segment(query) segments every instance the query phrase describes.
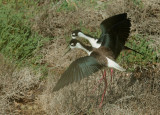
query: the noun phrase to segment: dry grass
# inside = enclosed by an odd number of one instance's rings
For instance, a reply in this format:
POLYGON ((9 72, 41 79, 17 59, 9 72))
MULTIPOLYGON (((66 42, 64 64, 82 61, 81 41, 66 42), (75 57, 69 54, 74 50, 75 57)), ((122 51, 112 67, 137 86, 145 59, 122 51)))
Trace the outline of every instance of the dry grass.
POLYGON ((140 115, 145 114, 158 114, 159 110, 159 104, 158 106, 159 101, 158 96, 160 96, 159 88, 160 88, 159 84, 160 80, 159 77, 160 73, 159 70, 160 64, 153 68, 152 66, 144 69, 142 68, 137 69, 135 72, 131 73, 125 72, 127 73, 122 73, 115 71, 114 74, 114 79, 112 83, 110 81, 110 75, 108 70, 107 78, 109 82, 105 100, 103 104, 102 110, 97 109, 99 104, 101 96, 103 92, 104 85, 102 83, 94 93, 92 92, 94 85, 98 86, 97 83, 101 76, 101 71, 88 78, 84 79, 79 83, 75 83, 60 90, 60 91, 52 93, 52 90, 60 76, 64 72, 66 67, 74 60, 78 57, 88 55, 83 52, 75 50, 69 53, 72 55, 67 55, 62 57, 64 49, 62 49, 66 47, 66 44, 63 45, 64 39, 56 39, 58 40, 49 46, 48 50, 44 50, 46 54, 45 61, 49 60, 50 64, 50 70, 46 85, 46 89, 39 97, 39 101, 43 106, 43 107, 48 114, 93 114, 97 115, 98 114, 105 114, 110 113, 111 115, 120 114, 129 114, 133 115, 139 113, 140 115), (61 43, 61 47, 52 47, 52 46, 60 45, 61 43))
MULTIPOLYGON (((84 79, 78 83, 74 83, 64 88, 57 92, 52 92, 52 89, 62 73, 64 72, 66 67, 74 60, 87 54, 79 50, 74 50, 70 52, 70 55, 62 56, 65 52, 65 48, 67 45, 65 38, 70 35, 71 31, 76 28, 83 27, 87 28, 92 32, 96 32, 99 25, 102 20, 117 13, 127 12, 132 20, 132 27, 131 36, 135 34, 143 34, 156 42, 150 46, 157 48, 160 42, 160 32, 159 34, 160 26, 160 3, 156 0, 142 0, 143 7, 136 5, 130 0, 118 0, 110 1, 104 9, 98 10, 93 7, 87 7, 89 2, 87 1, 78 4, 76 10, 67 12, 55 12, 56 8, 60 6, 63 2, 63 0, 58 2, 58 4, 54 6, 48 6, 47 10, 43 11, 34 19, 33 30, 38 32, 43 35, 57 38, 43 48, 42 53, 44 57, 42 61, 48 64, 49 70, 49 74, 44 85, 43 82, 39 82, 40 73, 35 73, 29 68, 18 69, 13 65, 2 60, 2 56, 0 56, 0 96, 0 114, 8 114, 13 113, 18 114, 46 114, 52 115, 71 114, 91 114, 95 115, 102 114, 117 115, 121 114, 136 115, 152 114, 156 115, 160 114, 159 98, 160 96, 160 69, 160 64, 150 65, 146 68, 141 67, 131 73, 127 72, 122 73, 117 71, 114 72, 114 77, 113 81, 108 83, 108 87, 102 109, 98 109, 98 104, 100 103, 100 99, 103 92, 104 84, 98 86, 97 83, 101 76, 100 72, 96 73, 88 78, 84 79), (93 93, 92 91, 95 84, 99 88, 93 93)), ((98 2, 96 8, 100 7, 104 3, 99 1, 98 2)), ((110 75, 108 69, 107 79, 110 81, 110 75)), ((45 5, 49 5, 47 1, 45 5)))
MULTIPOLYGON (((113 15, 125 12, 127 12, 129 17, 131 18, 132 24, 131 37, 133 34, 133 36, 139 34, 143 35, 151 40, 155 41, 149 45, 151 46, 151 47, 157 50, 158 46, 160 42, 160 22, 159 24, 160 16, 160 8, 159 10, 160 3, 156 0, 146 1, 148 0, 142 0, 142 3, 137 4, 132 1, 134 0, 118 0, 103 2, 97 0, 97 5, 91 7, 87 7, 93 3, 90 1, 78 2, 78 9, 73 11, 66 11, 56 12, 56 9, 59 8, 64 1, 63 0, 58 2, 55 6, 52 6, 47 9, 40 14, 34 19, 33 30, 37 31, 41 34, 45 36, 48 36, 53 37, 59 39, 66 39, 70 38, 70 34, 69 33, 75 29, 81 28, 79 29, 85 28, 91 32, 93 33, 97 33, 97 29, 100 29, 98 25, 102 22, 101 21, 113 15), (100 7, 105 3, 107 5, 103 8, 100 7), (98 8, 101 8, 101 9, 102 10, 98 10, 98 8)), ((160 55, 158 51, 157 53, 158 57, 160 55)))
POLYGON ((101 7, 101 5, 105 2, 98 2, 97 6, 93 7, 86 7, 88 6, 88 2, 81 2, 79 4, 79 8, 75 11, 65 12, 55 12, 57 7, 59 7, 60 6, 54 7, 48 8, 48 9, 35 18, 33 29, 40 32, 42 34, 46 36, 60 36, 60 38, 72 31, 73 27, 74 27, 78 28, 79 26, 84 27, 84 26, 93 31, 97 31, 94 29, 99 26, 100 22, 104 19, 115 14, 118 14, 123 12, 127 12, 131 18, 133 22, 132 27, 132 32, 135 32, 139 34, 150 35, 154 35, 159 38, 159 33, 160 25, 159 21, 160 17, 160 11, 159 6, 160 2, 156 0, 152 0, 148 1, 146 0, 142 0, 142 3, 139 5, 135 5, 132 0, 125 1, 121 0, 115 0, 113 1, 109 1, 106 6, 105 9, 101 10, 96 10, 95 7, 101 7))
MULTIPOLYGON (((11 63, 6 62, 2 55, 0 55, 0 80, 0 114, 29 114, 29 112, 34 113, 38 112, 35 110, 39 107, 38 104, 36 104, 35 90, 38 89, 39 83, 39 78, 41 75, 39 71, 39 73, 35 73, 35 72, 28 68, 23 68, 20 70, 17 68, 11 63)), ((37 111, 40 112, 40 109, 37 111)))
MULTIPOLYGON (((64 37, 70 33, 75 28, 84 27, 88 28, 92 32, 97 32, 96 28, 99 27, 99 23, 104 19, 112 15, 124 12, 127 12, 132 20, 132 29, 131 36, 135 34, 142 34, 151 38, 156 41, 153 47, 157 47, 157 44, 159 44, 159 31, 160 27, 159 24, 160 14, 159 5, 156 0, 148 1, 143 1, 143 7, 141 8, 130 1, 116 0, 109 3, 105 9, 101 10, 96 10, 92 7, 87 7, 87 4, 83 3, 79 5, 78 9, 76 11, 64 12, 59 13, 55 12, 55 8, 52 8, 41 14, 39 18, 35 21, 34 29, 38 31, 45 36, 53 36, 59 39, 54 40, 51 44, 42 50, 45 55, 43 60, 49 64, 50 70, 46 85, 46 89, 43 94, 39 96, 39 101, 43 106, 43 107, 48 114, 96 114, 108 114, 115 115, 124 114, 137 115, 137 112, 139 115, 148 114, 159 114, 160 110, 158 103, 160 102, 158 98, 160 96, 159 87, 160 89, 159 82, 160 82, 159 75, 159 65, 155 66, 156 67, 149 66, 146 68, 137 68, 136 72, 130 73, 121 73, 116 71, 114 74, 114 81, 109 83, 104 103, 102 109, 98 109, 98 105, 100 102, 100 98, 103 92, 104 85, 102 84, 99 86, 95 93, 91 93, 94 86, 100 78, 100 72, 94 75, 87 79, 82 80, 80 83, 75 83, 69 86, 68 86, 57 92, 51 92, 56 83, 60 76, 65 70, 65 69, 71 62, 79 57, 88 55, 78 49, 73 51, 68 55, 63 58, 64 50, 67 45, 64 37), (47 15, 47 18, 44 17, 47 15)), ((108 82, 111 76, 108 73, 108 82)), ((100 5, 101 3, 97 4, 100 5)))

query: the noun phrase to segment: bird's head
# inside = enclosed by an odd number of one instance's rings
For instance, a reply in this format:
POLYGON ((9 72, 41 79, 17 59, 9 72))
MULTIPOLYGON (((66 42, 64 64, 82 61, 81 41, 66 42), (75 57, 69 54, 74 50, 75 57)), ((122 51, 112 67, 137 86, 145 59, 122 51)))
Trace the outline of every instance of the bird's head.
POLYGON ((77 39, 72 39, 69 44, 69 46, 71 49, 76 48, 81 48, 81 44, 80 41, 76 40, 77 39))
POLYGON ((75 40, 77 39, 72 39, 66 48, 69 47, 68 51, 63 55, 65 55, 72 49, 77 48, 81 48, 82 46, 80 42, 81 41, 75 40))
POLYGON ((71 39, 76 39, 78 37, 78 33, 82 32, 79 30, 75 30, 73 31, 72 32, 71 37, 73 38, 71 39))

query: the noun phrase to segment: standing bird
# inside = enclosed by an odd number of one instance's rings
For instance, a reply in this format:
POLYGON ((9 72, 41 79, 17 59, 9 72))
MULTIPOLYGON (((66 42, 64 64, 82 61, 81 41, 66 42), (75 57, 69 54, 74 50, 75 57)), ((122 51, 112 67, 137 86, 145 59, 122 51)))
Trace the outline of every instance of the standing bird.
MULTIPOLYGON (((74 82, 75 81, 79 81, 83 78, 87 77, 91 75, 99 70, 101 70, 106 67, 112 68, 116 69, 120 71, 125 71, 125 69, 115 62, 115 55, 110 48, 105 48, 107 47, 102 46, 99 48, 98 49, 88 46, 85 45, 79 41, 75 39, 72 39, 69 44, 69 45, 71 49, 75 48, 79 48, 85 50, 88 54, 89 56, 82 57, 78 59, 71 63, 67 70, 63 73, 61 77, 54 88, 53 87, 53 91, 57 91, 67 85, 74 82)), ((106 92, 107 84, 106 76, 106 72, 104 69, 104 73, 103 78, 105 81, 105 86, 104 93, 103 93, 101 102, 99 106, 100 108, 102 105, 103 99, 106 92)))

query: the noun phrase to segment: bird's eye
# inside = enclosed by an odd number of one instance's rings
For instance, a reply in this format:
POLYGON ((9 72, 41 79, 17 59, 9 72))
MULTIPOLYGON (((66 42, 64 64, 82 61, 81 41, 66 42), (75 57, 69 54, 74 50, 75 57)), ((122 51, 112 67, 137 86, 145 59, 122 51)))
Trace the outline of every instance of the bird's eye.
POLYGON ((69 44, 72 46, 74 46, 74 43, 69 44))
POLYGON ((72 36, 75 36, 75 33, 72 33, 72 36))

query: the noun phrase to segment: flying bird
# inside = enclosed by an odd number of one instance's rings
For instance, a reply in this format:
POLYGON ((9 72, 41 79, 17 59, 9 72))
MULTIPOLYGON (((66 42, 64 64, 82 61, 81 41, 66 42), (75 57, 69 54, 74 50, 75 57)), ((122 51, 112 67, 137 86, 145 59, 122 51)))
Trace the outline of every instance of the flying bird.
MULTIPOLYGON (((87 56, 79 58, 71 63, 64 73, 63 73, 53 89, 53 91, 57 91, 67 85, 74 82, 75 81, 79 81, 84 78, 87 77, 100 70, 107 67, 116 69, 120 71, 125 71, 125 69, 118 64, 115 60, 119 55, 121 51, 125 48, 125 42, 126 42, 130 32, 130 25, 131 27, 130 19, 126 18, 127 14, 125 12, 124 14, 120 14, 109 18, 105 20, 101 23, 101 27, 102 33, 99 39, 95 39, 87 36, 86 38, 91 42, 92 47, 87 46, 75 39, 72 39, 69 44, 69 45, 71 49, 76 48, 80 48, 84 50, 88 53, 89 56, 87 56)), ((103 97, 106 91, 106 87, 105 87, 103 95, 103 97)), ((82 33, 78 32, 78 36, 82 34, 85 35, 82 33)), ((72 36, 76 35, 76 33, 72 34, 72 36)), ((106 79, 104 74, 104 76, 103 75, 105 81, 106 79)), ((104 73, 106 72, 104 69, 104 73)), ((103 100, 104 99, 102 99, 101 104, 103 100)))
MULTIPOLYGON (((112 32, 112 34, 116 34, 119 33, 119 38, 121 34, 121 37, 123 37, 123 39, 127 39, 128 37, 129 36, 131 23, 125 23, 128 24, 127 26, 126 24, 126 28, 122 28, 120 26, 120 25, 125 24, 123 23, 129 20, 127 17, 127 13, 123 13, 121 14, 115 15, 106 19, 105 20, 101 22, 100 27, 102 32, 99 39, 95 38, 90 35, 85 34, 81 32, 82 31, 78 29, 73 31, 71 35, 72 39, 77 39, 79 37, 83 38, 88 40, 92 46, 92 47, 97 48, 99 48, 104 40, 106 41, 105 44, 108 45, 110 41, 109 37, 106 37, 106 34, 108 34, 112 32), (116 27, 120 28, 122 29, 120 30, 121 29, 116 29, 119 31, 113 31, 114 30, 112 29, 116 27)), ((122 43, 123 46, 122 50, 129 50, 133 51, 142 55, 139 51, 138 53, 137 51, 126 46, 123 44, 122 43)), ((121 41, 116 38, 111 41, 113 42, 121 42, 123 43, 123 41, 121 41)), ((114 50, 114 51, 117 50, 116 46, 114 50)), ((113 47, 115 46, 111 46, 109 47, 113 47)))

